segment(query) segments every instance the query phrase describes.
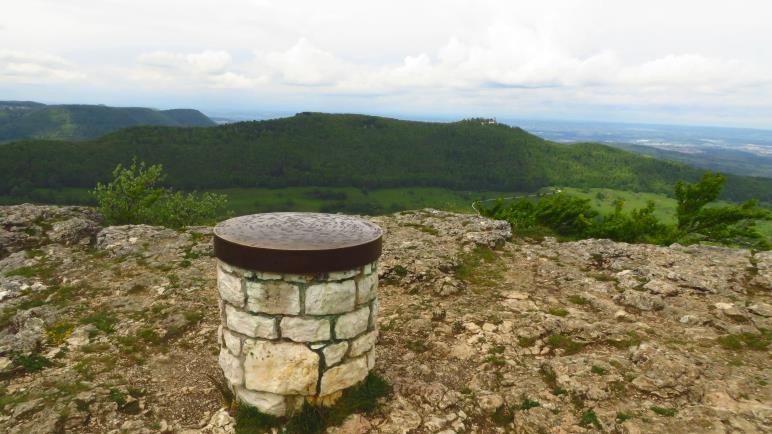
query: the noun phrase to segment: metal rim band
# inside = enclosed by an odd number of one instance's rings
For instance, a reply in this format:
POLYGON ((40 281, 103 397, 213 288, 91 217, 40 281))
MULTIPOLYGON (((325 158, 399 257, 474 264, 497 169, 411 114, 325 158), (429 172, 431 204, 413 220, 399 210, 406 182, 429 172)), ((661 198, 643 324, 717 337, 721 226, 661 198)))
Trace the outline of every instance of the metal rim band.
POLYGON ((226 240, 214 234, 214 253, 217 258, 228 264, 249 270, 256 271, 303 274, 350 270, 373 262, 379 258, 382 252, 382 236, 362 244, 333 249, 295 250, 285 250, 269 249, 243 245, 226 240))

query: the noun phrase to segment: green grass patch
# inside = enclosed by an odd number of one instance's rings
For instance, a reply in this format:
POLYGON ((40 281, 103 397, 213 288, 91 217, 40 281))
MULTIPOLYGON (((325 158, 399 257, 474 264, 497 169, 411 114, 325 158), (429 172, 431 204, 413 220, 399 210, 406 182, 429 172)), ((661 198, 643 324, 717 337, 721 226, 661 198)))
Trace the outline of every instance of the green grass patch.
POLYGON ((98 330, 108 334, 114 333, 114 326, 117 321, 113 314, 103 310, 98 310, 92 314, 82 319, 80 323, 87 324, 91 324, 95 326, 98 330))
POLYGON ((357 413, 371 414, 377 409, 378 399, 387 396, 391 391, 391 386, 383 377, 376 373, 371 372, 362 383, 344 391, 342 396, 335 405, 328 407, 320 407, 304 404, 299 413, 288 418, 281 418, 263 414, 254 408, 242 403, 237 406, 235 418, 236 434, 255 434, 269 432, 273 428, 277 428, 281 432, 289 434, 315 434, 324 432, 329 427, 340 425, 349 415, 357 413))
POLYGON ((548 337, 547 344, 553 349, 560 349, 564 350, 564 355, 569 355, 577 353, 583 349, 584 344, 574 341, 571 337, 563 335, 556 334, 548 337))
POLYGON ((772 331, 762 328, 759 334, 749 333, 733 334, 722 336, 717 338, 717 342, 722 348, 733 351, 751 350, 760 351, 766 351, 768 348, 772 339, 772 331))
POLYGON ((517 409, 526 411, 532 408, 539 407, 541 406, 540 402, 536 401, 537 400, 532 400, 527 397, 523 397, 522 402, 518 405, 517 409))
POLYGON ((595 365, 594 365, 591 367, 591 371, 593 374, 600 375, 604 375, 608 372, 607 371, 605 368, 595 365))
POLYGON ((455 271, 455 276, 459 279, 471 284, 475 288, 492 287, 502 281, 502 273, 500 268, 487 266, 498 262, 498 257, 494 250, 483 246, 478 246, 473 250, 461 255, 459 267, 455 271))
POLYGON ((30 278, 36 277, 42 280, 49 280, 54 277, 55 268, 53 265, 46 263, 42 263, 37 265, 21 267, 5 273, 5 276, 10 277, 16 276, 30 278))
POLYGON ((571 295, 568 297, 568 301, 575 304, 580 305, 585 305, 589 303, 589 300, 585 298, 580 295, 571 295))
POLYGON ((669 408, 657 406, 653 406, 649 408, 655 413, 662 416, 668 417, 672 417, 676 415, 677 414, 677 410, 673 408, 669 408))
POLYGON ((631 415, 625 412, 619 411, 616 414, 616 419, 618 423, 623 423, 627 420, 631 419, 632 417, 631 415))
POLYGON ((631 331, 626 332, 626 337, 618 339, 610 339, 606 341, 607 344, 617 349, 624 350, 632 346, 637 346, 643 341, 639 334, 635 331, 631 331))
POLYGON ((431 226, 421 224, 407 223, 409 224, 405 224, 402 226, 410 227, 420 231, 431 235, 437 236, 439 235, 439 231, 431 226))
POLYGON ((597 429, 602 429, 602 426, 594 410, 590 409, 585 411, 582 415, 580 419, 580 426, 585 427, 593 426, 597 429))
POLYGON ((548 309, 547 313, 551 315, 562 317, 568 316, 569 312, 565 309, 560 307, 554 307, 556 308, 552 308, 548 309))
POLYGON ((11 359, 15 366, 21 368, 23 372, 30 373, 39 371, 47 367, 53 366, 53 363, 42 355, 35 353, 27 355, 16 353, 11 353, 11 359))

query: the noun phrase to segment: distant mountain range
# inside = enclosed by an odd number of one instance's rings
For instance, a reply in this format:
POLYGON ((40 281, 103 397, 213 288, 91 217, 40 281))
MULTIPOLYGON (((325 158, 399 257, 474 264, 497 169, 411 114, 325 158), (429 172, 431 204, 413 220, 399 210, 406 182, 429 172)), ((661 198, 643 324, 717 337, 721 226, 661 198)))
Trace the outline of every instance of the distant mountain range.
MULTIPOLYGON (((533 191, 546 186, 600 187, 671 194, 676 181, 697 181, 704 171, 676 162, 665 161, 596 143, 560 144, 543 139, 518 128, 479 119, 448 123, 417 122, 362 115, 303 113, 288 118, 235 123, 203 128, 131 127, 89 141, 29 141, 0 145, 0 195, 20 195, 37 188, 90 187, 109 179, 112 170, 118 163, 127 164, 135 157, 149 164, 162 163, 168 175, 168 185, 181 189, 211 189, 236 187, 353 186, 365 189, 387 187, 442 187, 456 190, 533 191)), ((742 200, 753 198, 772 203, 772 179, 730 175, 723 195, 725 199, 742 200)))
POLYGON ((28 101, 0 101, 0 143, 20 140, 39 139, 66 140, 83 140, 96 138, 119 129, 133 126, 146 125, 185 127, 212 126, 216 123, 197 110, 189 109, 158 110, 139 107, 112 107, 100 105, 49 105, 28 101))

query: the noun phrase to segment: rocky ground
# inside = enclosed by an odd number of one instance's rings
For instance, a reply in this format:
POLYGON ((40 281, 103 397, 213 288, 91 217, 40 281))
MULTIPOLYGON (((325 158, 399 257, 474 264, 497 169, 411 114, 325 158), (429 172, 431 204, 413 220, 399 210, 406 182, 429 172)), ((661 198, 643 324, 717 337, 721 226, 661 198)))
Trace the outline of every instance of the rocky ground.
MULTIPOLYGON (((628 432, 769 432, 772 425, 770 343, 772 324, 772 253, 710 247, 631 245, 602 240, 560 243, 553 240, 511 240, 508 225, 470 215, 424 210, 373 218, 386 232, 379 294, 381 305, 376 370, 391 381, 394 390, 374 414, 350 417, 343 426, 329 431, 340 433, 628 432)), ((0 433, 81 432, 92 433, 143 432, 232 433, 232 419, 223 409, 217 386, 217 297, 210 228, 199 227, 180 231, 147 226, 102 227, 98 215, 85 207, 0 206, 0 433)))

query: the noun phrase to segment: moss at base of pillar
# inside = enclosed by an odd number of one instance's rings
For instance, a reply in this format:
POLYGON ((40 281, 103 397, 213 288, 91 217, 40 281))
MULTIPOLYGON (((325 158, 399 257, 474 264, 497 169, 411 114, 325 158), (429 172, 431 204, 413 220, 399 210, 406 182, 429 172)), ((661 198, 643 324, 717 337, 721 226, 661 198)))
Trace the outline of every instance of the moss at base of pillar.
POLYGON ((340 425, 350 414, 361 413, 373 413, 378 407, 378 399, 387 395, 391 392, 391 386, 385 378, 371 371, 362 382, 344 391, 342 396, 332 407, 323 407, 315 406, 305 403, 299 413, 291 417, 276 417, 262 413, 253 407, 241 403, 236 407, 235 422, 236 434, 255 434, 268 432, 273 427, 284 427, 281 431, 291 434, 312 434, 324 432, 328 427, 340 425))

